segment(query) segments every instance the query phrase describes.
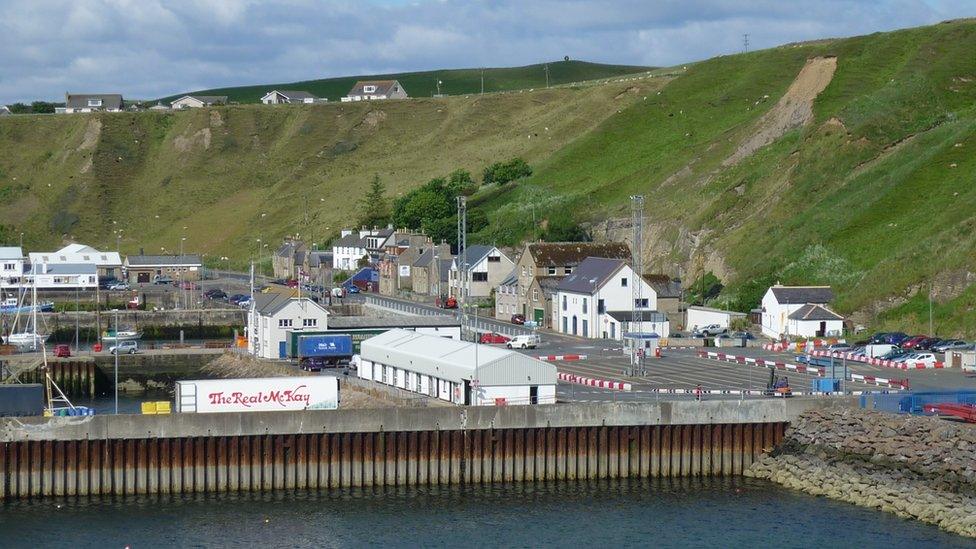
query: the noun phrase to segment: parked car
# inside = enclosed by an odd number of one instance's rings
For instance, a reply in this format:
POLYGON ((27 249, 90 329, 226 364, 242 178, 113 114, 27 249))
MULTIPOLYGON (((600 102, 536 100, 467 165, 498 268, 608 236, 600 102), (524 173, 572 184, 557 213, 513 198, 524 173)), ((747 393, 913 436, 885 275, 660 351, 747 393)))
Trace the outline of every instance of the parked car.
POLYGON ((535 348, 540 342, 540 336, 533 334, 528 334, 526 335, 518 335, 516 336, 506 343, 506 345, 509 349, 520 348, 524 349, 529 348, 535 348))
POLYGON ((286 281, 286 286, 290 288, 298 288, 299 286, 299 281, 296 279, 290 279, 286 281))
POLYGON ((67 358, 71 356, 70 347, 66 344, 57 344, 54 349, 54 356, 60 358, 67 358))
POLYGON ((109 348, 109 352, 114 355, 117 354, 135 354, 138 350, 138 345, 137 341, 128 340, 130 341, 122 341, 114 345, 109 348))
POLYGON ((898 361, 909 355, 914 354, 911 350, 903 349, 894 349, 878 358, 885 360, 891 360, 898 361))
POLYGON ((903 341, 899 346, 904 349, 915 349, 916 345, 929 338, 925 335, 917 335, 909 338, 903 341))
POLYGON ((340 298, 344 297, 345 293, 344 289, 340 287, 336 287, 331 290, 332 297, 339 298, 340 298))
POLYGON ((922 363, 929 364, 933 364, 938 361, 934 354, 930 352, 918 352, 914 353, 911 353, 901 358, 897 359, 900 362, 911 364, 922 363))
POLYGON ((203 295, 209 299, 222 299, 227 297, 227 295, 222 289, 218 288, 214 288, 207 290, 203 295))
POLYGON ((172 284, 173 280, 170 276, 156 275, 153 279, 153 285, 159 285, 172 284))
POLYGON ((899 345, 910 338, 910 336, 903 332, 893 332, 888 334, 886 343, 894 345, 899 345))
POLYGON ((512 324, 520 325, 524 325, 525 323, 525 319, 524 315, 520 314, 516 314, 512 315, 510 320, 512 324))
POLYGON ((107 286, 107 289, 113 291, 125 291, 130 289, 129 283, 122 281, 117 281, 107 286))
POLYGON ((244 300, 249 299, 249 294, 234 294, 228 298, 229 303, 238 304, 244 300))
POLYGON ((875 334, 863 344, 870 344, 887 343, 887 338, 889 334, 885 332, 880 332, 875 334))
MULTIPOLYGON (((249 308, 251 305, 251 300, 248 296, 248 298, 238 301, 237 304, 240 308, 245 309, 249 308)), ((316 297, 313 296, 313 301, 318 302, 316 297)))
POLYGON ((505 344, 509 342, 511 338, 507 336, 501 334, 495 333, 485 333, 480 335, 480 344, 505 344))
POLYGON ((851 344, 845 343, 835 343, 827 346, 827 351, 838 352, 849 352, 852 348, 851 344))
POLYGON ((914 346, 914 350, 929 350, 935 345, 937 345, 943 341, 941 338, 935 337, 931 337, 925 339, 914 346))
POLYGON ((100 289, 110 289, 111 286, 120 282, 117 278, 113 277, 107 277, 109 278, 99 279, 98 285, 100 289))
POLYGON ((701 337, 712 337, 721 334, 727 333, 727 328, 724 328, 717 324, 711 324, 700 328, 698 332, 702 334, 701 337))
POLYGON ((950 340, 945 340, 931 347, 931 351, 943 353, 949 350, 961 349, 967 347, 968 343, 965 341, 957 339, 948 339, 950 340))
POLYGON ((354 285, 349 285, 346 289, 346 291, 350 294, 356 294, 360 293, 360 288, 354 285))

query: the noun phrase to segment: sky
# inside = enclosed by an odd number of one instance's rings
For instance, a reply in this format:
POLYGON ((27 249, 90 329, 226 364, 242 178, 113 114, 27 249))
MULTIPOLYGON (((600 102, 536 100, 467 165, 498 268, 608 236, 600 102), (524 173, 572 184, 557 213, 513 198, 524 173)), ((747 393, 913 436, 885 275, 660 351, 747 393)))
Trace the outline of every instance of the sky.
POLYGON ((666 66, 742 51, 745 33, 753 50, 795 41, 855 35, 934 23, 948 19, 976 16, 976 0, 353 0, 0 0, 0 104, 39 99, 62 101, 64 92, 121 93, 128 99, 149 99, 193 90, 238 85, 285 82, 347 75, 486 66, 517 66, 564 58, 620 64, 666 66))

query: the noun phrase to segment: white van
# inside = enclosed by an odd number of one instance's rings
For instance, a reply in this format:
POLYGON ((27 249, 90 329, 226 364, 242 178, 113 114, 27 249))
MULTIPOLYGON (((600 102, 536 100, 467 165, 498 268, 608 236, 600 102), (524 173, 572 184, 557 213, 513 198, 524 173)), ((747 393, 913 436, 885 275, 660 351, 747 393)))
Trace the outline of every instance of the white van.
POLYGON ((518 335, 507 342, 506 346, 510 349, 519 348, 523 349, 530 348, 536 348, 540 341, 540 336, 533 334, 526 335, 518 335))

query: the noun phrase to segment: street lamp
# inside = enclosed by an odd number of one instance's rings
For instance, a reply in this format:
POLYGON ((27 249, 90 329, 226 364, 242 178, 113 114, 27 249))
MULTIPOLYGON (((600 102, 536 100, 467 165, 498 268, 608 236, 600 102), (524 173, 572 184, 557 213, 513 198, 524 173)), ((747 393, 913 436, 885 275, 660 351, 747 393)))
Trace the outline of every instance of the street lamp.
POLYGON ((178 276, 180 283, 180 299, 185 310, 187 307, 186 290, 183 283, 183 276, 184 266, 183 255, 184 243, 187 239, 185 236, 180 239, 180 247, 178 271, 178 276))
POLYGON ((118 335, 119 333, 118 318, 119 309, 113 309, 115 325, 115 334, 116 336, 114 353, 114 412, 117 416, 119 412, 118 397, 118 380, 119 358, 119 342, 118 335))

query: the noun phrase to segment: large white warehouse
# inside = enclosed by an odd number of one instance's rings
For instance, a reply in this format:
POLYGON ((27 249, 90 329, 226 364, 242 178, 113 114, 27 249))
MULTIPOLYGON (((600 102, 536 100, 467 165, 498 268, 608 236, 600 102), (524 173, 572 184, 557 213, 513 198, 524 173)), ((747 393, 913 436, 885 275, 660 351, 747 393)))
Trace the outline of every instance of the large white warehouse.
POLYGON ((394 329, 363 341, 358 368, 359 377, 461 405, 555 404, 556 369, 554 365, 507 349, 427 335, 400 329, 394 329))

